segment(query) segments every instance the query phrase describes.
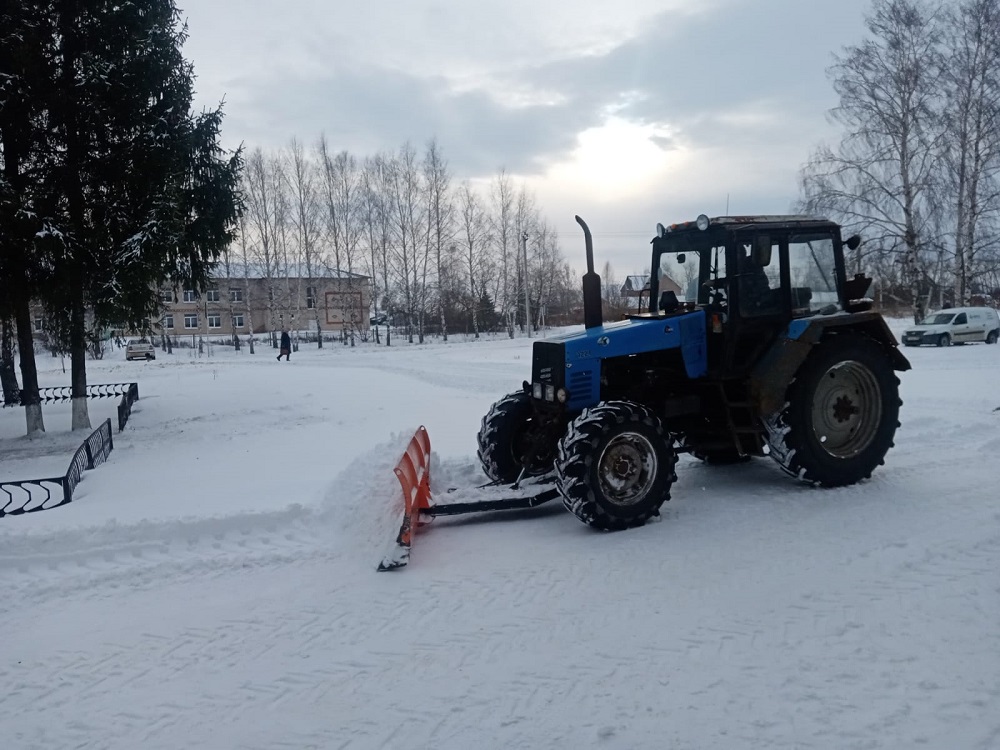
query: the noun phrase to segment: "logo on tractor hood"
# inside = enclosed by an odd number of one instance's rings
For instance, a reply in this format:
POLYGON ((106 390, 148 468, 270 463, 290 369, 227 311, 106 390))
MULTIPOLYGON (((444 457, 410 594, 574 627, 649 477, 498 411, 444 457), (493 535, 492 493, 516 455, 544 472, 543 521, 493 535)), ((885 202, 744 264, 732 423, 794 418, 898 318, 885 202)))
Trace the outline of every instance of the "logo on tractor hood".
POLYGON ((602 336, 597 339, 597 344, 601 346, 607 346, 610 342, 609 336, 602 336))

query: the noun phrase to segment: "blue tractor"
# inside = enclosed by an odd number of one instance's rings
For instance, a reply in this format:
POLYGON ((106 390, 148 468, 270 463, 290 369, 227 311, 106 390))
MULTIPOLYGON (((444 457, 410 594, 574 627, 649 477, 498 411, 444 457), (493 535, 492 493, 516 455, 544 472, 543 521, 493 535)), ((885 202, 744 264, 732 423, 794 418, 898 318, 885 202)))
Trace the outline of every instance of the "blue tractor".
POLYGON ((534 342, 531 382, 496 402, 482 420, 477 453, 485 472, 495 484, 519 484, 527 477, 552 477, 565 506, 582 521, 601 530, 619 530, 644 524, 669 500, 678 454, 686 452, 708 463, 734 463, 768 455, 796 479, 827 487, 849 485, 869 477, 893 445, 900 405, 896 372, 911 368, 886 324, 865 296, 872 280, 860 274, 847 279, 843 248, 858 249, 860 236, 842 240, 840 226, 829 220, 803 216, 746 216, 710 218, 702 214, 695 221, 656 227, 647 296, 635 313, 610 324, 603 321, 600 277, 594 272, 592 236, 584 220, 576 217, 585 234, 588 272, 583 277, 585 331, 534 342))

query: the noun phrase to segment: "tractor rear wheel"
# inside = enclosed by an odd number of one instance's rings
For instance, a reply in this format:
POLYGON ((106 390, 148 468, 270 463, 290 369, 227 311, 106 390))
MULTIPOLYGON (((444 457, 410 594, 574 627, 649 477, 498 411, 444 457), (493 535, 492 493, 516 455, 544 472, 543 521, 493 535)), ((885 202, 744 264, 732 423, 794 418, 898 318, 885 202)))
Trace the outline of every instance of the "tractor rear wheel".
POLYGON ((870 477, 872 471, 884 462, 884 457, 893 444, 901 402, 898 393, 899 382, 884 348, 869 337, 854 333, 843 333, 831 337, 818 344, 800 368, 786 393, 786 406, 767 420, 770 454, 787 473, 811 483, 827 486, 850 485, 870 477))
POLYGON ((657 514, 662 504, 669 500, 671 486, 675 479, 676 456, 671 439, 654 413, 645 406, 626 401, 608 401, 586 410, 572 422, 559 444, 556 465, 558 487, 567 509, 588 525, 601 530, 621 530, 642 525, 657 514))
POLYGON ((477 439, 478 445, 477 455, 486 474, 494 482, 511 483, 517 480, 523 468, 522 458, 527 454, 535 454, 534 460, 529 464, 527 475, 536 476, 550 471, 555 457, 555 439, 552 446, 539 450, 537 445, 539 428, 529 394, 519 391, 507 395, 494 403, 482 420, 477 439))

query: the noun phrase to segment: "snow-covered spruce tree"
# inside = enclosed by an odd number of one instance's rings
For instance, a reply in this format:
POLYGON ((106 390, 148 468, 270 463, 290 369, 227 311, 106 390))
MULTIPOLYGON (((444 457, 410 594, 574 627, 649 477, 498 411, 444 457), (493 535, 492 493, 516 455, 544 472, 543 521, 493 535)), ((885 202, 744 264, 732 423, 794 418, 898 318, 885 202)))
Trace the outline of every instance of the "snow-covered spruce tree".
POLYGON ((155 286, 166 279, 193 289, 204 287, 213 264, 231 240, 240 205, 239 180, 241 153, 225 153, 219 145, 222 109, 192 114, 193 69, 180 52, 187 34, 173 0, 140 0, 124 3, 113 0, 54 0, 50 8, 55 32, 54 74, 48 102, 56 149, 42 180, 49 204, 60 209, 54 221, 59 241, 52 251, 52 279, 41 292, 53 326, 70 350, 74 429, 89 427, 86 392, 87 309, 93 313, 90 325, 98 329, 114 322, 144 331, 160 308, 155 286))
MULTIPOLYGON (((39 191, 40 177, 51 165, 52 135, 49 129, 46 97, 53 74, 53 19, 49 0, 25 0, 0 5, 0 303, 5 320, 12 318, 16 323, 22 380, 21 402, 24 406, 28 436, 44 430, 32 336, 31 301, 45 285, 49 266, 42 254, 46 237, 51 237, 54 221, 39 191)), ((4 380, 5 390, 16 388, 11 358, 11 367, 4 380)))

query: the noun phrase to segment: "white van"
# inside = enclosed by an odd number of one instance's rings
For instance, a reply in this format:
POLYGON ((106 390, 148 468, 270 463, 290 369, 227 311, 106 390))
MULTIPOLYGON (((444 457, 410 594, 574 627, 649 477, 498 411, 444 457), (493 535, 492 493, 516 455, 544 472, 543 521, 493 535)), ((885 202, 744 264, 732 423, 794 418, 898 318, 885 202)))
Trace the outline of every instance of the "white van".
POLYGON ((928 345, 947 346, 972 342, 984 342, 988 344, 995 344, 1000 336, 1000 316, 995 309, 983 307, 964 307, 947 309, 931 314, 918 325, 907 328, 902 335, 902 343, 907 346, 928 345))

